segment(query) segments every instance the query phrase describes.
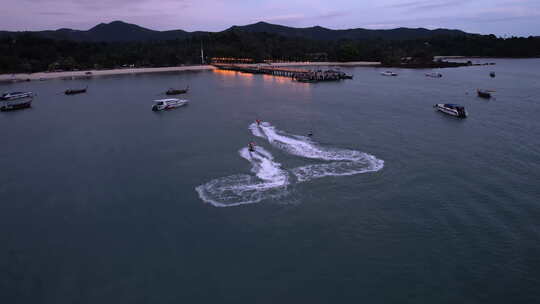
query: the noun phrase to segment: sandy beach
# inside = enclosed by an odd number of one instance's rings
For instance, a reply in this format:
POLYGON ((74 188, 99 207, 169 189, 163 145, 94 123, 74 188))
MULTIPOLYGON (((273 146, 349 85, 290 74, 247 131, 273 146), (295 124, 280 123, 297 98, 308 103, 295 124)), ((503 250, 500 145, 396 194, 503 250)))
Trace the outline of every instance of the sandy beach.
MULTIPOLYGON (((42 72, 27 74, 23 73, 13 74, 0 74, 0 82, 35 80, 43 80, 59 78, 64 78, 69 79, 81 77, 96 76, 121 75, 126 74, 156 73, 163 72, 191 71, 212 70, 217 68, 211 65, 194 65, 192 66, 162 67, 163 68, 129 68, 121 69, 99 70, 72 71, 56 72, 42 72), (87 74, 89 72, 92 74, 87 74)), ((286 62, 282 63, 273 63, 272 66, 280 67, 289 66, 376 66, 380 64, 379 62, 286 62)), ((246 66, 256 66, 260 64, 250 64, 246 66)))
POLYGON ((29 74, 19 73, 21 74, 0 74, 0 82, 14 80, 19 81, 23 81, 28 79, 32 80, 79 77, 116 75, 148 73, 170 72, 183 71, 190 71, 211 70, 216 68, 210 65, 196 65, 194 66, 162 67, 163 68, 130 68, 122 69, 100 70, 71 71, 59 72, 41 72, 29 74), (89 71, 92 75, 86 75, 89 71))

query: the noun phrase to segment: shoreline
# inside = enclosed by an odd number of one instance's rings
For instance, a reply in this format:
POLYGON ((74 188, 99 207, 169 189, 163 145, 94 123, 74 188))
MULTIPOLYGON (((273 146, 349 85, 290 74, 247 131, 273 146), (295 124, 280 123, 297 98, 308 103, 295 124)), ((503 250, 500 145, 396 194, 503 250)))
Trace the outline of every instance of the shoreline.
MULTIPOLYGON (((189 66, 166 67, 154 68, 128 68, 104 70, 88 70, 74 71, 52 72, 21 73, 9 74, 0 74, 0 83, 11 82, 21 82, 28 81, 45 80, 61 78, 72 79, 83 79, 96 76, 104 76, 119 75, 134 74, 153 73, 168 72, 191 71, 196 71, 213 70, 217 68, 212 65, 193 65, 189 66), (86 75, 87 72, 91 72, 91 75, 86 75)), ((285 62, 283 63, 272 63, 271 65, 276 67, 295 66, 379 66, 380 62, 285 62)), ((256 66, 261 64, 249 64, 245 66, 256 66)))
MULTIPOLYGON (((56 79, 58 78, 67 80, 76 79, 85 79, 96 76, 105 76, 135 74, 154 73, 189 71, 198 71, 213 70, 218 69, 213 65, 189 65, 185 66, 166 67, 152 68, 126 68, 103 70, 89 70, 73 71, 51 72, 22 73, 4 74, 0 74, 0 84, 5 83, 31 81, 56 79), (91 72, 91 75, 86 75, 87 72, 91 72)), ((381 64, 381 62, 359 61, 353 62, 286 62, 266 64, 261 63, 243 64, 236 64, 240 66, 251 67, 255 67, 263 65, 267 65, 277 67, 300 66, 331 66, 354 67, 377 67, 388 68, 392 67, 397 68, 415 68, 404 66, 386 66, 381 64)), ((435 56, 435 59, 449 60, 456 59, 483 59, 502 59, 499 57, 466 56, 435 56)), ((437 68, 434 66, 427 66, 425 67, 415 67, 418 68, 437 68)), ((528 58, 507 58, 510 59, 530 59, 528 58)), ((456 66, 447 66, 451 68, 456 66)))
POLYGON ((209 65, 195 65, 191 66, 164 67, 156 68, 129 68, 121 69, 99 70, 68 71, 58 72, 40 72, 27 74, 27 73, 4 74, 0 74, 0 82, 7 82, 14 81, 16 82, 32 80, 44 80, 60 78, 87 78, 97 76, 123 75, 128 74, 158 73, 163 72, 190 71, 212 70, 216 67, 209 65), (91 75, 87 75, 86 72, 91 72, 91 75))

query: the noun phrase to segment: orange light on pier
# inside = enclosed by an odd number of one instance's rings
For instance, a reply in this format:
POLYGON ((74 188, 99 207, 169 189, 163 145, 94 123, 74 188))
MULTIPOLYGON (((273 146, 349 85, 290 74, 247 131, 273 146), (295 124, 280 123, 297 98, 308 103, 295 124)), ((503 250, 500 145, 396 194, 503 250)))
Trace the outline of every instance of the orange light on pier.
POLYGON ((240 73, 241 72, 229 70, 213 69, 213 73, 224 75, 235 75, 240 73))
POLYGON ((211 60, 212 63, 218 63, 216 64, 223 63, 243 63, 245 64, 254 62, 254 60, 250 58, 244 58, 226 57, 215 57, 211 58, 211 60))

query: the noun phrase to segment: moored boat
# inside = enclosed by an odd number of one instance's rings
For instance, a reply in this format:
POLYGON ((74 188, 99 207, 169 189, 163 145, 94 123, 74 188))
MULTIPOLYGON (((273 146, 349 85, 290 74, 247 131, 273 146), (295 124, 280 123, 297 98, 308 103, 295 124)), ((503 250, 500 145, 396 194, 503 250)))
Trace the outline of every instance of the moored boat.
POLYGON ((309 83, 313 83, 317 82, 317 80, 308 78, 296 78, 294 79, 298 82, 309 83))
POLYGON ((437 78, 441 78, 442 76, 442 74, 440 73, 426 73, 425 75, 426 77, 437 78))
POLYGON ((10 93, 5 93, 0 96, 0 100, 14 100, 24 98, 31 98, 35 95, 31 92, 8 92, 10 93))
POLYGON ((491 92, 487 90, 483 90, 477 89, 477 94, 479 97, 488 99, 491 98, 491 92))
POLYGON ((446 114, 460 118, 466 118, 468 114, 467 113, 464 107, 456 104, 435 104, 434 107, 435 108, 439 111, 446 114))
POLYGON ((188 102, 188 100, 182 100, 174 98, 169 98, 171 99, 164 99, 154 100, 154 103, 152 107, 152 111, 160 111, 173 109, 182 106, 186 105, 188 102))
POLYGON ((29 95, 29 96, 17 98, 7 99, 1 99, 0 102, 0 111, 8 111, 27 108, 31 107, 31 104, 33 100, 33 95, 29 95))
POLYGON ((492 77, 492 78, 496 77, 496 76, 495 72, 491 71, 493 72, 490 72, 490 77, 492 77))
POLYGON ((66 96, 67 95, 71 95, 85 93, 87 92, 87 86, 86 88, 80 89, 69 89, 65 91, 66 96))
POLYGON ((386 76, 398 76, 398 74, 394 72, 390 71, 384 71, 386 72, 382 72, 381 75, 386 76))
POLYGON ((171 88, 166 91, 166 95, 173 95, 184 94, 188 92, 189 90, 189 86, 185 88, 187 89, 175 89, 171 88))

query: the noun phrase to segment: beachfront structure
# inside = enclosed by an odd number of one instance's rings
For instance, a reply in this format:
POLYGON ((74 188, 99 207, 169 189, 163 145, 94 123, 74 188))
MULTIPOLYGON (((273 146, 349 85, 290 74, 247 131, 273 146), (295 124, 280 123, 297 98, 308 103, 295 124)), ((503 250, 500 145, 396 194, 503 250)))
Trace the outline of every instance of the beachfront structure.
POLYGON ((343 79, 350 79, 353 77, 340 71, 334 70, 316 70, 316 71, 297 68, 285 67, 278 67, 263 65, 252 66, 244 65, 213 64, 219 69, 254 74, 266 74, 276 76, 292 77, 295 80, 307 82, 326 81, 335 81, 343 79))
POLYGON ((226 57, 212 57, 211 59, 211 63, 214 64, 237 64, 239 63, 243 64, 247 64, 254 63, 254 60, 250 58, 244 58, 226 57))

